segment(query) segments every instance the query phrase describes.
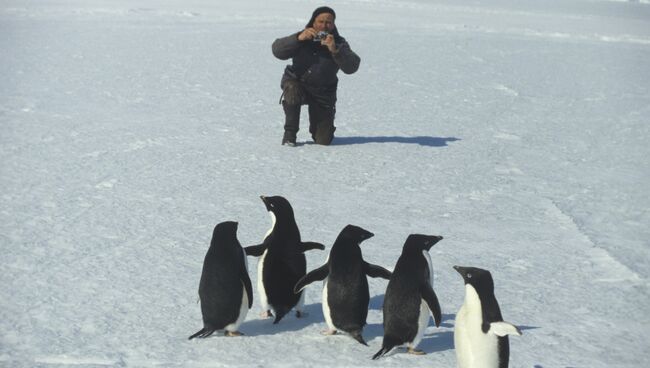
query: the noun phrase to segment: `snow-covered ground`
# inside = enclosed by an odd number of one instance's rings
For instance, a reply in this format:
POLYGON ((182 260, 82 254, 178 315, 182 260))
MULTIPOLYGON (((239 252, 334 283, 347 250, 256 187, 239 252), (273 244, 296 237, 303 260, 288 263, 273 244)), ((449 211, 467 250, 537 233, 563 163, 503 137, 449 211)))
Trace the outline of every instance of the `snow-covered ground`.
MULTIPOLYGON (((649 365, 650 191, 650 5, 645 2, 593 1, 352 0, 331 2, 340 31, 363 60, 358 74, 340 76, 336 139, 330 148, 309 143, 305 110, 297 148, 281 147, 283 112, 278 104, 280 75, 286 63, 271 56, 271 41, 302 28, 320 1, 38 1, 0 0, 0 365, 10 367, 60 366, 357 366, 454 367, 453 322, 464 296, 463 279, 451 268, 454 264, 491 269, 504 318, 521 327, 524 336, 511 338, 511 367, 639 367, 649 365), (344 336, 325 337, 319 285, 308 286, 306 300, 307 319, 288 316, 277 325, 261 319, 258 299, 241 328, 244 338, 186 339, 202 325, 196 290, 214 224, 228 220, 239 221, 239 238, 243 245, 259 244, 271 223, 259 195, 283 195, 291 201, 304 239, 326 243, 328 250, 307 252, 308 270, 322 265, 338 232, 350 222, 377 234, 361 245, 367 261, 392 269, 410 232, 445 236, 432 250, 436 289, 443 311, 443 325, 429 328, 420 347, 429 354, 415 357, 399 350, 376 362, 369 359, 381 346, 382 301, 387 281, 370 278, 371 299, 365 347, 344 336)), ((250 259, 251 279, 256 285, 256 259, 250 259)))

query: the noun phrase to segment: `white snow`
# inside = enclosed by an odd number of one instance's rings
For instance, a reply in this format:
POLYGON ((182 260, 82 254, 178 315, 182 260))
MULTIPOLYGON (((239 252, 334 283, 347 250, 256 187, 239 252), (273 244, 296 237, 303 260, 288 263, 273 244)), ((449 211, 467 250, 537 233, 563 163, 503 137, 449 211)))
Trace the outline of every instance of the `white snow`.
POLYGON ((175 366, 454 367, 453 320, 465 296, 461 277, 451 268, 456 264, 490 269, 504 318, 521 328, 524 336, 511 338, 511 367, 640 367, 649 365, 650 197, 650 6, 647 1, 419 0, 332 0, 340 31, 363 60, 358 73, 340 76, 334 146, 322 147, 309 143, 305 109, 297 148, 281 147, 283 113, 278 103, 283 62, 270 55, 271 41, 302 28, 320 1, 209 1, 5 0, 0 3, 0 319, 0 365, 9 367, 90 366, 175 366), (369 359, 381 346, 382 301, 387 281, 370 278, 371 301, 364 347, 346 336, 325 336, 319 284, 306 288, 306 318, 285 317, 278 325, 259 319, 259 295, 240 330, 247 336, 186 340, 202 326, 197 291, 204 256, 216 222, 238 220, 242 245, 259 244, 271 223, 259 195, 283 195, 292 203, 304 240, 323 242, 328 250, 307 252, 309 270, 322 265, 338 232, 349 222, 377 234, 361 245, 367 261, 392 269, 410 232, 445 236, 431 251, 436 290, 444 315, 440 329, 431 323, 419 347, 429 354, 415 357, 398 350, 375 362, 369 359))

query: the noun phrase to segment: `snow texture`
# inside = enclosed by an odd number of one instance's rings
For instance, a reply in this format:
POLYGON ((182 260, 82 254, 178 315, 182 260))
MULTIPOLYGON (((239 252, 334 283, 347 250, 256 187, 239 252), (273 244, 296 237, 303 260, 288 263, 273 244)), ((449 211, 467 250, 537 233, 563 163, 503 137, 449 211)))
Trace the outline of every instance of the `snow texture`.
MULTIPOLYGON (((340 31, 363 60, 355 75, 340 75, 336 140, 329 148, 310 143, 304 110, 298 148, 281 147, 283 112, 278 104, 280 75, 286 63, 271 56, 271 41, 301 29, 320 2, 287 0, 268 2, 246 1, 4 0, 0 2, 0 265, 0 366, 13 367, 87 366, 404 367, 456 367, 453 340, 454 318, 464 299, 464 284, 452 265, 475 266, 491 270, 504 318, 522 329, 523 337, 511 337, 511 367, 649 367, 650 194, 650 6, 647 1, 385 0, 332 1, 340 31), (306 319, 289 315, 277 325, 261 317, 258 294, 241 329, 245 336, 187 340, 202 325, 197 293, 202 264, 216 222, 239 221, 238 239, 246 246, 259 243, 271 224, 259 195, 283 195, 292 202, 303 239, 325 243, 328 250, 307 252, 309 271, 323 264, 338 232, 351 222, 377 234, 361 245, 366 261, 392 269, 410 232, 445 236, 431 251, 437 292, 444 315, 440 329, 431 323, 420 346, 428 355, 415 357, 397 349, 376 362, 369 359, 381 346, 384 279, 369 279, 371 299, 364 347, 344 335, 326 336, 318 283, 306 288, 306 319)), ((256 260, 249 257, 250 277, 256 286, 256 260)))

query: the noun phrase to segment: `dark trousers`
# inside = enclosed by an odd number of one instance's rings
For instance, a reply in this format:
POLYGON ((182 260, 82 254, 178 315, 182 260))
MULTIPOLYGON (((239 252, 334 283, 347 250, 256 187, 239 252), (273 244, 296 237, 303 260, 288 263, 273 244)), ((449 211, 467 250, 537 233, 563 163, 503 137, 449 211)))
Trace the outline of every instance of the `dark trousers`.
POLYGON ((336 127, 334 127, 334 116, 336 113, 336 89, 328 91, 306 87, 293 77, 286 77, 286 71, 281 84, 283 91, 282 106, 284 110, 285 121, 284 122, 284 135, 283 142, 286 140, 291 140, 295 142, 300 125, 300 110, 302 105, 307 105, 309 108, 309 132, 316 143, 317 144, 329 145, 332 141, 336 127))
MULTIPOLYGON (((305 102, 308 106, 309 118, 309 131, 315 143, 323 145, 329 145, 332 141, 334 137, 335 125, 334 127, 335 107, 326 105, 322 105, 308 96, 305 102)), ((282 103, 285 114, 285 135, 293 136, 294 140, 299 129, 300 116, 301 108, 301 104, 295 104, 291 105, 284 101, 282 103)))

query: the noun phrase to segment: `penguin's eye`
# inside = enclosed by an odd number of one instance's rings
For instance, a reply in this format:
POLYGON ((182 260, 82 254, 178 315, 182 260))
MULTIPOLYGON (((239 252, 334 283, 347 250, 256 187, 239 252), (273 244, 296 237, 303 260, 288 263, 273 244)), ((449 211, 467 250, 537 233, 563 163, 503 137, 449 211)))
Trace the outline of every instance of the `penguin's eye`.
POLYGON ((472 274, 470 273, 468 273, 467 276, 468 279, 471 279, 472 278, 472 274))

